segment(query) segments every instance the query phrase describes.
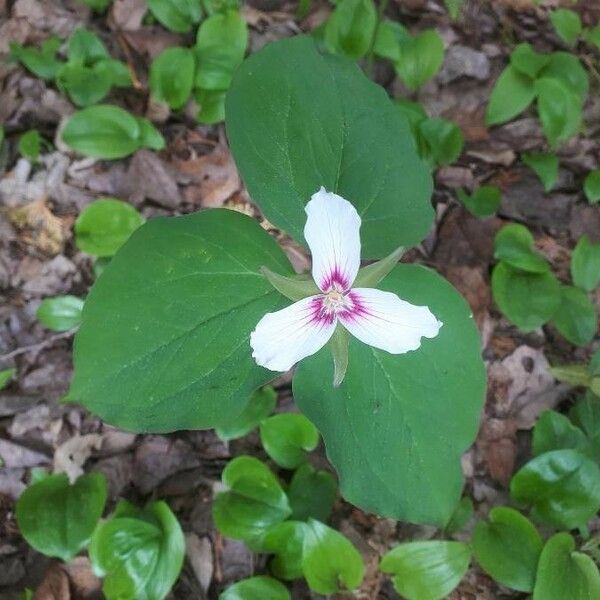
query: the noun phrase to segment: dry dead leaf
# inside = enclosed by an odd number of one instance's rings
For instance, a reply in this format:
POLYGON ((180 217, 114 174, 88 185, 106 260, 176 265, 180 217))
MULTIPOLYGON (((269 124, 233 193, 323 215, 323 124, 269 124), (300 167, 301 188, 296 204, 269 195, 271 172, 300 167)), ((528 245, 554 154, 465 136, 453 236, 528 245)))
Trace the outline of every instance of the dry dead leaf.
MULTIPOLYGON (((24 490, 26 486, 24 482, 25 470, 24 468, 7 468, 4 466, 0 470, 0 498, 2 495, 16 500, 24 490)), ((0 523, 2 523, 1 518, 0 523)))
POLYGON ((467 156, 471 156, 489 164, 498 164, 507 167, 513 164, 516 159, 516 154, 512 149, 506 148, 500 148, 496 149, 492 148, 493 149, 471 150, 466 152, 467 156))
POLYGON ((15 278, 18 283, 22 282, 22 291, 29 296, 50 296, 65 293, 72 288, 72 284, 80 281, 81 275, 74 263, 60 253, 49 261, 43 262, 31 257, 26 257, 20 264, 15 278))
POLYGON ((69 579, 74 599, 83 600, 94 597, 101 597, 102 580, 94 575, 90 560, 84 556, 79 556, 65 564, 61 565, 69 579))
POLYGON ((193 155, 188 160, 174 159, 174 164, 180 173, 190 178, 192 182, 185 190, 185 198, 190 202, 208 208, 222 207, 226 200, 241 188, 241 181, 231 154, 226 145, 219 143, 211 153, 199 156, 193 155))
POLYGON ((485 318, 492 301, 491 292, 489 282, 483 269, 475 267, 451 265, 444 270, 444 275, 460 292, 465 298, 469 304, 479 328, 481 329, 485 318))
POLYGON ((462 167, 450 166, 439 168, 436 174, 436 181, 438 185, 442 185, 451 188, 464 188, 471 189, 474 185, 474 178, 470 169, 462 167))
POLYGON ((136 31, 141 27, 144 16, 148 9, 146 0, 115 0, 112 4, 110 15, 111 23, 117 29, 128 31, 136 31))
POLYGON ((102 435, 102 440, 101 451, 103 455, 106 455, 123 452, 129 450, 133 445, 137 437, 137 435, 133 433, 120 430, 107 425, 105 425, 102 435))
POLYGON ((35 592, 33 600, 89 600, 100 597, 102 582, 93 573, 90 561, 87 557, 77 557, 67 563, 52 562, 46 572, 43 580, 35 592))
POLYGON ((173 209, 179 206, 182 199, 175 179, 175 175, 169 165, 160 159, 156 153, 146 150, 139 150, 132 158, 125 181, 129 183, 128 194, 133 204, 140 204, 145 197, 164 207, 173 209))
POLYGON ((296 273, 302 273, 307 271, 310 269, 311 263, 308 253, 306 250, 288 238, 281 241, 281 245, 296 273))
POLYGON ((212 580, 213 570, 213 551, 211 541, 206 537, 201 537, 191 532, 186 534, 185 538, 186 542, 186 555, 196 578, 205 593, 208 589, 212 580))
POLYGON ((491 477, 506 487, 510 481, 514 468, 517 449, 515 436, 516 432, 515 422, 511 419, 499 419, 487 418, 482 424, 477 443, 478 448, 483 452, 487 469, 491 477))
POLYGON ((180 471, 200 466, 200 460, 189 444, 179 439, 173 440, 160 435, 146 437, 136 449, 134 459, 134 468, 133 481, 143 494, 148 493, 169 476, 180 471))
POLYGON ((98 461, 94 466, 94 470, 103 473, 106 477, 108 488, 108 494, 110 498, 116 499, 121 496, 125 488, 132 483, 133 475, 133 456, 129 453, 122 453, 98 461))
POLYGON ((510 416, 514 419, 516 429, 526 430, 532 428, 540 414, 548 409, 554 408, 569 390, 568 386, 557 385, 553 377, 549 372, 550 366, 542 350, 535 349, 526 345, 521 345, 511 354, 502 360, 491 364, 488 373, 491 389, 494 390, 491 407, 498 416, 506 418, 510 416))
POLYGON ((50 460, 47 455, 10 441, 6 440, 0 438, 0 457, 3 468, 13 468, 32 467, 49 464, 50 460))
POLYGON ((34 596, 34 600, 71 600, 72 597, 69 586, 69 578, 59 563, 53 563, 46 572, 43 581, 36 590, 34 596))
POLYGON ((83 466, 86 461, 90 456, 93 450, 99 450, 102 443, 102 436, 98 434, 90 434, 82 435, 76 434, 56 448, 54 456, 54 471, 58 473, 65 473, 68 477, 71 484, 84 473, 83 466))
POLYGON ((27 20, 36 30, 53 33, 62 38, 67 38, 72 31, 88 21, 90 9, 81 2, 64 1, 60 2, 45 0, 17 0, 14 4, 12 10, 12 17, 27 20))
POLYGON ((170 47, 183 45, 184 39, 182 35, 167 31, 162 27, 158 26, 152 27, 142 27, 135 31, 123 31, 123 37, 129 46, 139 54, 150 59, 154 58, 164 50, 170 47))
POLYGON ((11 208, 7 211, 9 220, 21 233, 21 239, 25 244, 30 245, 51 256, 59 255, 63 250, 69 231, 65 221, 55 216, 49 209, 45 197, 21 207, 11 208))

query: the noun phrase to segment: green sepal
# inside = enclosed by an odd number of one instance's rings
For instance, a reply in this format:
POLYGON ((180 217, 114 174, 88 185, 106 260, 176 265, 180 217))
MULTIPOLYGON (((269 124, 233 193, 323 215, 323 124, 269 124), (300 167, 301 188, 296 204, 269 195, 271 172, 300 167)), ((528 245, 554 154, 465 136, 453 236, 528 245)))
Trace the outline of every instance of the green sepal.
POLYGON ((372 288, 377 286, 390 272, 396 265, 398 261, 404 253, 405 247, 399 247, 384 258, 360 269, 354 282, 352 287, 363 287, 372 288))
POLYGON ((550 373, 555 379, 561 382, 576 386, 590 387, 592 380, 592 376, 587 366, 585 365, 564 365, 560 366, 548 368, 550 373))
POLYGON ((348 364, 348 356, 349 336, 348 332, 339 322, 330 341, 330 348, 332 353, 334 365, 333 387, 339 387, 341 384, 345 376, 348 364))
POLYGON ((290 300, 297 301, 310 296, 322 293, 311 278, 307 279, 302 276, 288 277, 278 274, 263 266, 260 270, 263 275, 275 289, 290 300))

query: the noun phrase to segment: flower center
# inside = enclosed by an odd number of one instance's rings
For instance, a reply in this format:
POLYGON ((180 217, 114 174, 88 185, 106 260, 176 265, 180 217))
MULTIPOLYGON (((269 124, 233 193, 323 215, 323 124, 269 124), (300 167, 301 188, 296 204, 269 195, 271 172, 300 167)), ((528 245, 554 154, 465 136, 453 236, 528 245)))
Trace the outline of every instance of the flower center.
POLYGON ((336 313, 343 309, 347 306, 347 301, 344 293, 334 289, 326 294, 324 296, 323 304, 323 308, 328 312, 332 313, 336 313))

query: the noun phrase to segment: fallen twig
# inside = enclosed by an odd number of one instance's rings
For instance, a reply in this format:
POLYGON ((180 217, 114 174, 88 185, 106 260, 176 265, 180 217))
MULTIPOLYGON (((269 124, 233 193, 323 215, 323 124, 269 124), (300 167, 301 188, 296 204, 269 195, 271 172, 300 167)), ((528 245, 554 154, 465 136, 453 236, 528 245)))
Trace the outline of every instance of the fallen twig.
POLYGON ((47 347, 52 345, 58 340, 70 338, 77 331, 77 327, 72 329, 58 333, 40 342, 18 348, 6 354, 0 356, 0 362, 4 362, 22 354, 33 351, 39 351, 47 347))

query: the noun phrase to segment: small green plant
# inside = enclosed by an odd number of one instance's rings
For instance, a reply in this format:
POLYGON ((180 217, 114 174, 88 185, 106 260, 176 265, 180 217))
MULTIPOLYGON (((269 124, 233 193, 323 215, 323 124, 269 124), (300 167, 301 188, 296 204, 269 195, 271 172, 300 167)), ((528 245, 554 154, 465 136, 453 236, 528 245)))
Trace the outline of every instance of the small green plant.
POLYGON ((579 14, 572 10, 568 9, 558 9, 550 12, 550 20, 556 32, 564 43, 570 46, 574 45, 582 33, 583 29, 582 23, 579 14))
POLYGON ((20 497, 16 506, 16 518, 22 535, 33 548, 46 555, 60 558, 66 561, 71 559, 88 544, 105 507, 107 492, 105 477, 101 474, 96 473, 80 476, 72 485, 65 474, 50 475, 41 469, 33 473, 31 484, 20 497))
POLYGON ((454 122, 441 118, 429 118, 420 103, 398 98, 396 102, 398 107, 408 120, 413 134, 418 153, 429 165, 432 169, 449 164, 457 160, 462 152, 464 144, 464 137, 462 131, 454 122))
MULTIPOLYGON (((584 282, 582 262, 594 272, 596 267, 595 251, 590 252, 585 241, 574 254, 575 286, 561 285, 551 271, 548 262, 533 249, 533 237, 525 225, 511 224, 504 227, 497 235, 495 241, 495 258, 499 261, 494 269, 492 277, 492 289, 495 300, 502 312, 521 329, 530 331, 550 321, 566 339, 577 345, 585 345, 593 339, 597 326, 597 313, 587 294, 588 290, 579 286, 584 282)), ((586 278, 586 284, 592 282, 586 278)))
POLYGON ((370 51, 377 26, 377 12, 373 0, 340 0, 337 4, 325 26, 324 35, 325 44, 330 51, 342 54, 354 60, 362 58, 370 51))
POLYGON ((445 0, 445 4, 449 14, 450 14, 451 18, 455 20, 459 18, 462 9, 464 4, 464 0, 445 0))
POLYGON ((185 539, 179 523, 167 504, 162 501, 151 502, 141 509, 123 500, 117 506, 113 514, 97 526, 90 542, 89 551, 90 559, 96 575, 103 578, 103 591, 107 600, 161 600, 166 597, 174 584, 182 568, 185 552, 185 539))
POLYGON ((264 576, 256 576, 241 581, 234 584, 227 589, 219 596, 219 600, 249 600, 253 599, 284 600, 291 600, 291 595, 287 588, 280 582, 270 577, 264 576))
POLYGON ((600 201, 600 169, 591 172, 587 175, 584 181, 584 192, 590 204, 596 203, 600 201))
POLYGON ((15 368, 10 368, 6 369, 0 370, 0 390, 7 386, 9 382, 13 379, 17 372, 15 368))
POLYGON ((373 49, 375 55, 390 60, 393 64, 397 75, 410 90, 416 90, 433 78, 439 70, 443 62, 444 54, 444 46, 440 35, 434 30, 425 30, 413 35, 399 23, 385 20, 378 27, 373 49))
MULTIPOLYGON (((310 588, 318 593, 329 594, 355 589, 362 582, 364 567, 360 554, 346 538, 325 524, 331 512, 336 495, 336 484, 332 474, 314 469, 308 461, 308 453, 317 446, 318 433, 312 424, 301 414, 287 413, 268 416, 276 401, 273 389, 268 387, 256 393, 244 412, 223 431, 228 439, 244 435, 259 425, 262 443, 267 453, 281 468, 295 471, 288 486, 284 488, 274 473, 258 459, 248 456, 237 457, 228 464, 222 475, 223 490, 216 495, 213 507, 213 517, 220 532, 229 537, 242 540, 254 551, 271 555, 270 571, 276 577, 287 581, 305 577, 310 588)), ((270 580, 262 579, 237 583, 220 596, 228 599, 238 589, 281 589, 270 580)))
POLYGON ((102 159, 115 159, 125 157, 130 155, 140 148, 162 149, 166 143, 158 130, 146 118, 133 116, 123 109, 112 105, 96 105, 81 110, 73 114, 68 120, 62 133, 63 141, 72 149, 84 155, 102 159))
POLYGON ((145 222, 143 216, 130 204, 114 198, 100 198, 89 204, 82 210, 74 224, 75 240, 78 247, 82 251, 97 257, 112 257, 133 232, 145 222))
POLYGON ((18 150, 21 156, 35 163, 39 158, 41 147, 44 142, 38 130, 32 129, 20 136, 18 144, 18 150))
POLYGON ((182 108, 190 97, 193 87, 195 71, 195 59, 193 51, 187 48, 173 47, 166 49, 155 58, 150 67, 149 84, 152 96, 157 100, 165 103, 171 108, 176 110, 182 108))
POLYGON ((483 218, 491 216, 495 214, 500 206, 501 202, 501 192, 497 187, 491 186, 481 186, 470 194, 461 189, 457 190, 457 196, 462 205, 472 214, 477 217, 483 218))
MULTIPOLYGON (((558 380, 570 385, 583 387, 589 389, 590 393, 600 397, 600 350, 597 350, 592 356, 589 365, 580 364, 556 366, 550 369, 551 374, 558 380)), ((588 403, 588 408, 592 408, 594 395, 589 397, 592 404, 588 403)), ((596 422, 595 418, 591 421, 596 422)))
POLYGON ((510 63, 501 74, 494 87, 486 113, 486 121, 488 125, 495 125, 509 121, 525 111, 533 102, 537 100, 537 110, 544 133, 549 143, 553 147, 571 138, 579 131, 582 120, 582 109, 588 90, 588 75, 576 56, 566 52, 556 52, 549 54, 539 54, 527 43, 517 45, 511 54, 510 63))
POLYGON ((83 299, 70 295, 66 295, 46 299, 42 302, 37 310, 36 315, 39 322, 46 327, 54 331, 66 331, 78 327, 81 322, 81 315, 84 303, 83 299))
POLYGON ((51 475, 39 469, 32 472, 32 481, 17 501, 16 510, 17 523, 24 538, 33 548, 44 555, 68 561, 87 548, 95 575, 104 578, 103 591, 107 600, 161 600, 166 597, 181 571, 185 549, 184 536, 175 516, 164 502, 153 502, 140 509, 125 501, 120 502, 111 516, 105 521, 101 520, 107 497, 107 486, 105 478, 101 473, 84 474, 71 483, 65 474, 51 475))
POLYGON ((15 42, 10 42, 10 59, 21 63, 34 74, 39 77, 46 80, 54 80, 63 63, 56 56, 62 43, 58 37, 51 36, 44 41, 39 49, 34 47, 25 47, 15 42))
POLYGON ((467 544, 455 541, 435 540, 427 540, 401 544, 388 552, 382 559, 380 565, 381 571, 393 576, 394 587, 398 593, 408 600, 419 600, 423 598, 440 599, 444 598, 456 588, 465 574, 469 566, 471 558, 471 550, 467 544))
POLYGON ((201 0, 148 0, 148 6, 153 16, 163 25, 169 30, 180 33, 185 33, 190 32, 194 25, 200 22, 203 13, 201 0))
POLYGON ((231 84, 234 72, 242 62, 245 54, 248 42, 248 32, 247 25, 238 10, 227 10, 226 12, 214 14, 204 21, 198 30, 194 51, 197 64, 194 82, 194 96, 200 107, 198 118, 200 122, 209 124, 221 121, 225 118, 225 95, 231 84))
POLYGON ((42 46, 40 50, 23 47, 15 43, 11 43, 11 55, 13 59, 19 61, 35 74, 49 80, 55 80, 57 87, 71 99, 74 104, 84 107, 95 104, 107 96, 112 87, 129 87, 131 83, 128 67, 123 63, 111 57, 100 38, 92 32, 84 29, 78 29, 70 35, 67 46, 67 62, 60 61, 56 56, 62 42, 56 38, 49 38, 42 46))
POLYGON ((111 4, 113 0, 78 0, 88 6, 93 10, 98 12, 102 12, 106 10, 111 4))
POLYGON ((545 192, 549 192, 554 186, 558 178, 559 170, 559 162, 558 158, 555 154, 533 152, 529 153, 524 153, 522 157, 524 163, 534 170, 543 184, 545 192))

